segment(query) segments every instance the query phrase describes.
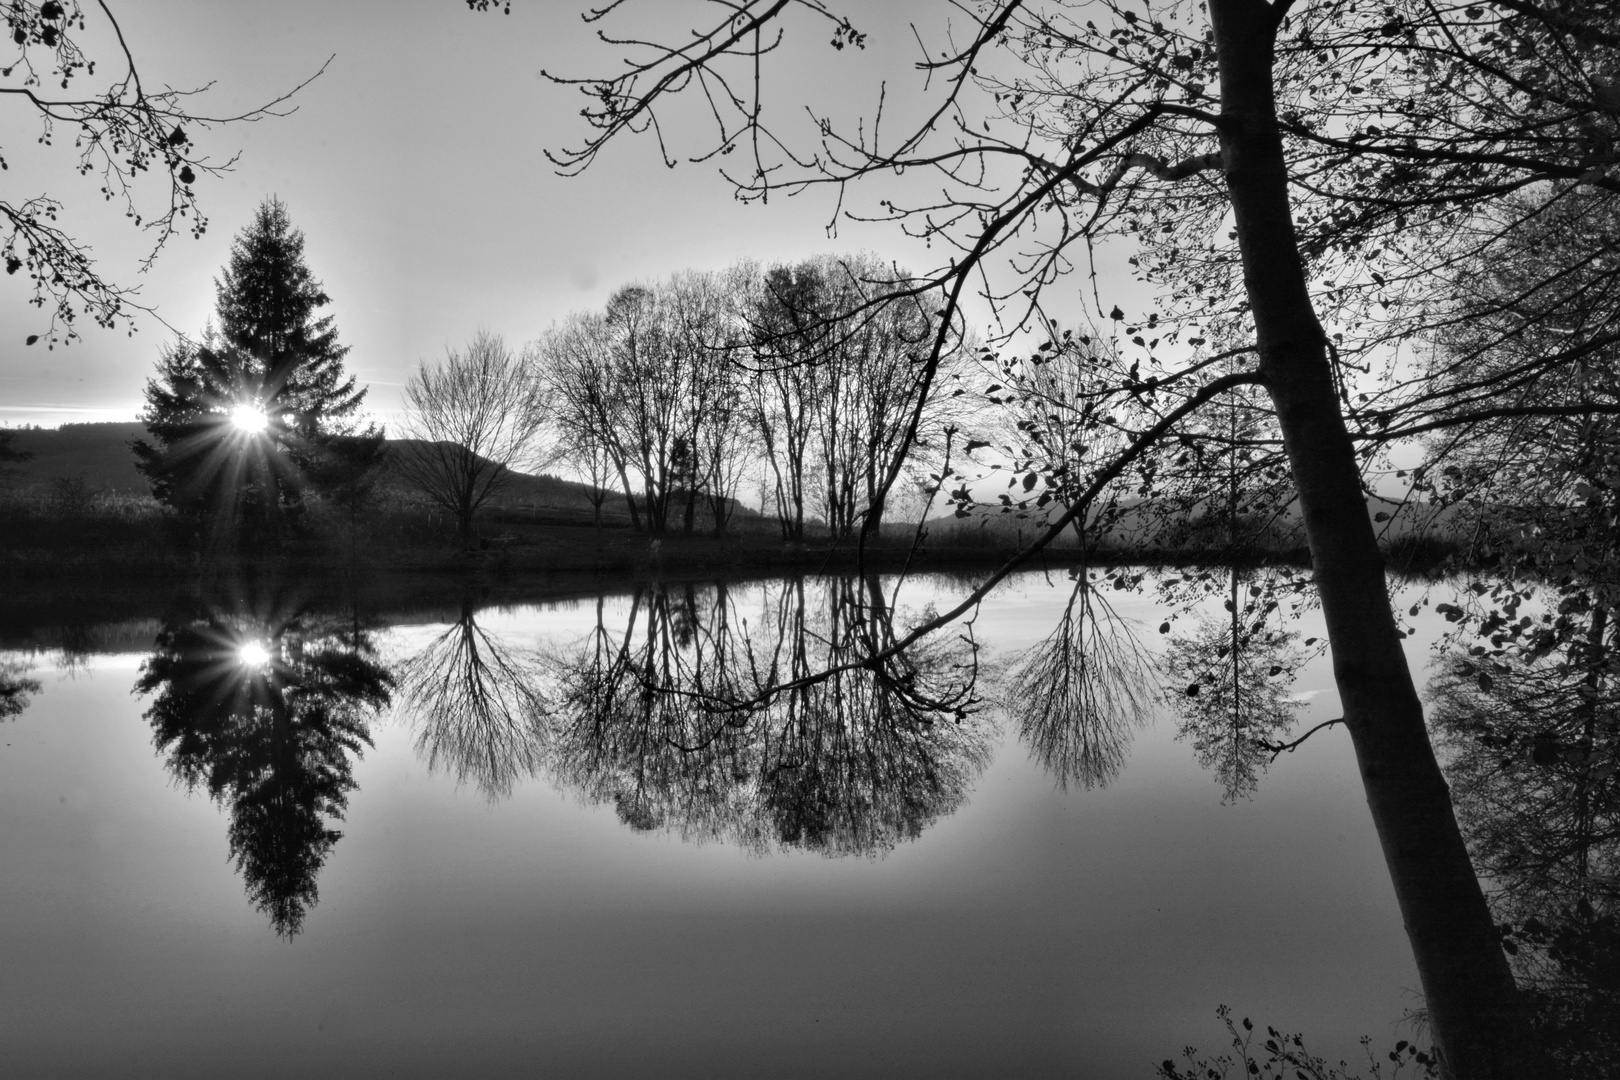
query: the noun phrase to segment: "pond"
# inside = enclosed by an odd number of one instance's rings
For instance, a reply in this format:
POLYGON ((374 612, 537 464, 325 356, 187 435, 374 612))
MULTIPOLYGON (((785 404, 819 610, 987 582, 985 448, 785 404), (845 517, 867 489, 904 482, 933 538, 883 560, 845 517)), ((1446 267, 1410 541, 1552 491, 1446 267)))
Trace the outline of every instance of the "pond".
MULTIPOLYGON (((602 587, 561 581, 551 602, 340 600, 293 586, 232 586, 164 604, 14 619, 0 639, 13 716, 0 725, 0 1073, 21 1076, 1031 1076, 1144 1077, 1186 1045, 1223 1049, 1216 1005, 1293 1032, 1333 1061, 1411 1037, 1419 983, 1343 728, 1320 731, 1294 753, 1224 754, 1220 727, 1179 737, 1195 711, 1186 685, 1199 632, 1187 614, 1165 635, 1156 590, 1085 589, 1090 623, 1067 576, 1034 572, 1012 580, 965 626, 901 661, 862 662, 925 613, 963 595, 953 581, 820 579, 602 587), (1052 635, 1065 629, 1087 638, 1090 665, 1061 686, 1052 635), (832 660, 849 666, 833 680, 792 684, 832 660), (1079 703, 1098 715, 1083 731, 1069 712, 1079 703)), ((1282 645, 1301 666, 1261 698, 1254 727, 1280 738, 1339 715, 1316 614, 1305 610, 1282 645)), ((1442 621, 1423 618, 1406 645, 1421 672, 1442 621)), ((1223 619, 1218 589, 1202 609, 1223 619)))

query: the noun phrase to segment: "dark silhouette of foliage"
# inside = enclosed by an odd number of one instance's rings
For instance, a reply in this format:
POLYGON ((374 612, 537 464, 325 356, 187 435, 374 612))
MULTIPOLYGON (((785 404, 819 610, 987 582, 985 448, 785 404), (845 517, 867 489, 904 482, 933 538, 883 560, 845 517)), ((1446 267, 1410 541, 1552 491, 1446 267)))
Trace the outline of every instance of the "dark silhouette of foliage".
POLYGON ((41 691, 41 683, 23 674, 27 669, 17 662, 0 662, 0 720, 11 719, 21 714, 27 707, 32 697, 41 691))
POLYGON ((1548 650, 1524 641, 1457 645, 1443 655, 1429 689, 1432 719, 1457 804, 1459 820, 1476 863, 1492 879, 1491 907, 1520 983, 1530 991, 1537 1032, 1565 1075, 1610 1075, 1620 1068, 1620 774, 1620 701, 1616 697, 1616 636, 1610 610, 1599 606, 1585 617, 1586 634, 1548 650))
MULTIPOLYGON (((763 105, 760 67, 785 54, 805 24, 819 45, 830 26, 839 49, 865 41, 848 17, 818 0, 716 5, 679 33, 618 37, 608 72, 556 79, 585 93, 583 142, 552 157, 563 173, 583 171, 615 137, 650 132, 665 161, 718 159, 744 200, 823 186, 838 193, 837 211, 897 221, 950 256, 915 286, 944 294, 943 317, 920 379, 926 393, 970 289, 992 306, 1008 344, 1023 330, 1046 336, 1059 282, 1104 238, 1124 238, 1135 274, 1157 292, 1150 310, 1128 312, 1091 290, 1097 321, 1115 324, 1127 364, 1123 377, 1099 370, 1096 429, 1117 445, 1095 459, 1034 546, 1049 544, 1121 484, 1154 492, 1181 438, 1219 439, 1220 425, 1197 421, 1210 404, 1242 402, 1239 387, 1258 387, 1255 434, 1241 448, 1286 470, 1310 549, 1345 716, 1447 1067, 1465 1077, 1530 1076, 1543 1067, 1524 1035, 1523 1010, 1439 772, 1385 586, 1383 560, 1366 508, 1362 466, 1393 440, 1490 419, 1492 377, 1474 391, 1391 373, 1380 348, 1423 340, 1455 309, 1444 270, 1512 235, 1520 220, 1496 213, 1518 192, 1561 197, 1582 186, 1607 199, 1618 193, 1615 5, 1505 0, 1458 6, 1233 0, 1136 6, 1007 0, 948 8, 949 30, 917 28, 925 104, 906 127, 763 105), (698 97, 714 138, 687 154, 665 139, 690 129, 667 114, 698 97), (849 209, 861 181, 921 172, 928 182, 895 191, 883 185, 872 209, 849 209)), ((1620 411, 1615 403, 1536 401, 1518 407, 1545 415, 1598 416, 1620 411)), ((1009 565, 927 630, 965 613, 1011 569, 1009 565)), ((621 0, 588 13, 606 27, 632 6, 621 0)), ((1553 371, 1554 355, 1528 373, 1553 371)))
POLYGON ((197 343, 183 338, 163 353, 157 377, 146 384, 147 407, 141 418, 154 440, 133 443, 138 467, 161 501, 212 524, 217 538, 260 543, 275 543, 297 520, 310 485, 351 493, 365 471, 378 460, 383 436, 375 425, 363 428, 354 420, 366 394, 342 368, 347 348, 338 344, 332 316, 317 314, 330 301, 304 262, 304 235, 292 227, 284 204, 272 197, 260 205, 253 222, 235 239, 230 260, 216 284, 218 322, 197 343), (244 415, 256 421, 257 431, 242 427, 244 415))
POLYGON ((267 914, 278 935, 293 936, 318 898, 317 876, 342 834, 329 823, 342 817, 354 783, 352 762, 370 742, 369 719, 390 700, 391 676, 374 655, 369 634, 351 624, 304 615, 297 606, 272 606, 268 613, 243 612, 234 605, 167 619, 135 689, 154 698, 145 715, 171 772, 190 789, 202 789, 230 810, 229 849, 255 907, 267 914))
MULTIPOLYGON (((78 0, 12 0, 0 22, 11 55, 0 57, 0 91, 9 105, 22 111, 17 128, 27 127, 31 112, 41 146, 54 146, 60 125, 71 131, 76 172, 99 177, 104 198, 121 203, 130 222, 154 236, 142 268, 149 266, 176 231, 187 231, 199 238, 208 228, 196 194, 203 181, 225 173, 233 160, 209 158, 195 138, 217 126, 285 115, 284 104, 309 80, 265 105, 234 115, 212 116, 200 110, 196 90, 175 89, 141 73, 118 20, 105 4, 93 6, 89 18, 78 0), (97 90, 82 85, 97 76, 98 59, 80 45, 92 19, 104 19, 120 54, 98 60, 113 76, 97 90), (140 195, 143 188, 153 191, 152 200, 140 195)), ((30 346, 42 337, 52 346, 78 338, 77 319, 83 314, 100 326, 131 325, 132 313, 149 310, 134 298, 134 290, 101 276, 86 245, 60 224, 67 206, 48 192, 13 201, 0 196, 0 261, 8 275, 25 274, 33 305, 50 313, 46 327, 25 337, 30 346)))
POLYGON ((1264 1040, 1249 1017, 1235 1023, 1230 1009, 1225 1004, 1216 1009, 1229 1037, 1231 1052, 1202 1057, 1191 1046, 1184 1051, 1184 1065, 1167 1058, 1156 1071, 1160 1080, 1386 1080, 1395 1080, 1406 1075, 1414 1080, 1440 1080, 1444 1075, 1441 1060, 1432 1048, 1422 1049, 1404 1038, 1381 1057, 1373 1052, 1371 1039, 1364 1036, 1361 1041, 1366 1063, 1356 1066, 1342 1060, 1335 1064, 1307 1050, 1302 1036, 1267 1026, 1264 1040))
POLYGON ((11 431, 0 431, 0 464, 17 463, 31 459, 33 455, 30 451, 17 450, 13 445, 15 433, 11 431))

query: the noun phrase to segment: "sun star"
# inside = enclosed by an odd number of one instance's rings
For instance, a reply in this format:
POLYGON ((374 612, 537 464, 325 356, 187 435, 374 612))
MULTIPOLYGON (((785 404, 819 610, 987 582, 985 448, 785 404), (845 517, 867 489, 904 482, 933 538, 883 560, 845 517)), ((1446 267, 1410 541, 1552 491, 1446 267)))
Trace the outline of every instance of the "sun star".
POLYGON ((236 406, 231 413, 231 422, 239 430, 248 434, 259 434, 265 432, 269 419, 267 414, 261 406, 251 403, 244 403, 236 406))
POLYGON ((238 654, 239 660, 244 666, 253 667, 263 667, 269 664, 270 658, 269 652, 264 645, 258 642, 246 642, 239 647, 238 654))

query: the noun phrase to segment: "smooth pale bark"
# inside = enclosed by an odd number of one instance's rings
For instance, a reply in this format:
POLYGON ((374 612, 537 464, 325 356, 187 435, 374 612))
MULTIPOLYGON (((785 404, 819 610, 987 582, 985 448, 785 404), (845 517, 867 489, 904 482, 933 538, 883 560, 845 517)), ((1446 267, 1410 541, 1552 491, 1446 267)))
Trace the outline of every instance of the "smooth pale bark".
POLYGON ((1422 981, 1432 1032, 1451 1075, 1461 1080, 1539 1075, 1519 997, 1455 818, 1447 786, 1437 764, 1386 591, 1383 562, 1365 506, 1355 454, 1340 412, 1323 331, 1312 307, 1294 230, 1272 78, 1276 12, 1260 0, 1210 0, 1221 81, 1221 148, 1265 385, 1275 406, 1298 494, 1332 649, 1334 674, 1367 796, 1422 981))

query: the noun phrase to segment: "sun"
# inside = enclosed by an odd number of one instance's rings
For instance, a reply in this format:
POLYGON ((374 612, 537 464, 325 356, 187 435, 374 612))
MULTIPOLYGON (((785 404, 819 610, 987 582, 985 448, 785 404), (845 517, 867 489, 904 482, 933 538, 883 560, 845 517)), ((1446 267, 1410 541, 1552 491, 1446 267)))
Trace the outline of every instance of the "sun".
POLYGON ((241 663, 248 667, 264 667, 268 665, 270 660, 270 655, 266 647, 261 643, 254 641, 249 641, 241 645, 238 649, 238 656, 241 663))
POLYGON ((247 434, 261 434, 266 430, 269 420, 268 415, 262 407, 253 403, 243 403, 236 406, 231 413, 231 422, 237 429, 247 434))

